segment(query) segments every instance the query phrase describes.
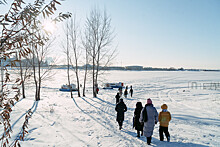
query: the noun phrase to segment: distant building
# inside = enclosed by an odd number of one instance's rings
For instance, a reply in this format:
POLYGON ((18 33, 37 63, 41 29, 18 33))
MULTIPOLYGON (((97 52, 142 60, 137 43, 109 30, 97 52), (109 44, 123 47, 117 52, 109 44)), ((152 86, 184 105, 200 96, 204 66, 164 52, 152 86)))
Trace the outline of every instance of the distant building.
POLYGON ((143 70, 143 66, 125 66, 125 69, 128 70, 143 70))
POLYGON ((125 68, 124 67, 116 66, 111 66, 109 67, 103 67, 104 70, 124 70, 125 68))

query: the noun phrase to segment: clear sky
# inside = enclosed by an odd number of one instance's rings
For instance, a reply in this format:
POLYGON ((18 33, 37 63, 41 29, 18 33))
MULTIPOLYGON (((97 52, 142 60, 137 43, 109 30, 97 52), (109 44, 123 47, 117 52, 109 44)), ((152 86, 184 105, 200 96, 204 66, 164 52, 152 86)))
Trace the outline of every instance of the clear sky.
POLYGON ((220 69, 220 0, 66 0, 62 2, 62 6, 58 7, 58 11, 69 12, 75 13, 80 21, 84 22, 85 18, 89 13, 92 8, 97 7, 101 9, 105 9, 112 19, 112 27, 114 28, 116 36, 113 43, 118 46, 118 55, 114 62, 114 65, 122 66, 133 65, 140 65, 146 67, 156 67, 195 68, 220 69))

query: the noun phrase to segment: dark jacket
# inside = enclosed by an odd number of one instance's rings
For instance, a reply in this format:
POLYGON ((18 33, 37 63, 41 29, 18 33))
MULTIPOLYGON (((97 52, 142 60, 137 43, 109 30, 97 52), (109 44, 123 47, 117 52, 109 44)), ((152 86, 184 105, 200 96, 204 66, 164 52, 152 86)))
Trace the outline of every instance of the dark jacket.
POLYGON ((118 92, 116 96, 115 95, 116 100, 116 104, 119 102, 120 96, 118 92))
POLYGON ((137 131, 143 131, 143 124, 141 124, 139 120, 141 112, 143 108, 144 107, 136 107, 134 113, 134 126, 137 131))
POLYGON ((128 93, 127 89, 125 89, 124 94, 124 95, 128 95, 128 93))
POLYGON ((133 93, 133 89, 131 88, 129 92, 130 92, 132 98, 133 93))
POLYGON ((124 121, 124 112, 128 111, 127 110, 127 107, 123 101, 120 101, 119 104, 118 102, 115 108, 115 109, 117 112, 117 119, 115 120, 120 121, 124 121))

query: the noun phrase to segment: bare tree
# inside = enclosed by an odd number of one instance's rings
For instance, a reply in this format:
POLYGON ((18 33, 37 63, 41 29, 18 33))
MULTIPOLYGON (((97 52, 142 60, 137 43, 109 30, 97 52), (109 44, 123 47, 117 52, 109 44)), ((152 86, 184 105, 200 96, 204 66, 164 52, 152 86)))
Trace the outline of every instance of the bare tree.
MULTIPOLYGON (((35 92, 35 99, 36 101, 40 100, 41 87, 43 79, 48 77, 53 66, 47 66, 49 67, 45 68, 45 60, 49 52, 49 48, 51 45, 53 41, 48 37, 49 33, 50 32, 44 31, 42 31, 44 30, 39 28, 43 28, 42 23, 35 18, 30 25, 31 31, 30 29, 31 34, 29 38, 31 46, 30 48, 32 57, 30 58, 33 71, 33 74, 36 91, 35 92)), ((61 4, 58 1, 54 0, 53 3, 52 2, 50 6, 47 6, 49 11, 42 11, 43 16, 44 18, 49 16, 52 14, 54 9, 55 11, 54 4, 55 3, 61 4)), ((59 16, 52 20, 50 21, 53 21, 58 22, 68 18, 72 16, 71 15, 70 13, 66 14, 59 13, 59 16)))
POLYGON ((84 71, 84 75, 83 88, 83 96, 85 96, 86 86, 87 77, 88 71, 88 66, 90 62, 90 58, 88 50, 89 51, 88 41, 87 43, 88 40, 86 39, 82 39, 82 43, 85 50, 85 66, 83 67, 85 67, 84 71))
POLYGON ((50 47, 51 47, 54 40, 50 40, 49 42, 48 38, 44 38, 45 42, 44 44, 42 41, 40 45, 36 45, 34 40, 32 47, 32 55, 30 59, 29 58, 32 67, 34 80, 36 90, 35 93, 35 99, 36 101, 40 100, 41 86, 44 79, 50 77, 51 75, 51 70, 53 67, 54 66, 49 66, 46 61, 46 58, 47 56, 50 52, 50 47))
MULTIPOLYGON (((67 21, 66 26, 65 32, 66 38, 66 46, 63 46, 64 50, 65 55, 66 53, 67 61, 67 70, 68 82, 70 86, 70 65, 72 70, 73 68, 76 78, 78 93, 78 97, 80 97, 80 88, 79 71, 79 60, 81 52, 80 53, 79 40, 79 28, 76 24, 76 16, 73 16, 75 17, 69 20, 71 21, 67 21)), ((72 88, 71 90, 71 98, 72 96, 72 88)))
POLYGON ((74 19, 71 19, 70 28, 70 36, 71 44, 71 48, 73 52, 73 59, 71 60, 73 67, 76 77, 77 85, 78 93, 78 97, 80 97, 80 88, 79 73, 79 67, 78 67, 80 55, 80 48, 78 44, 79 36, 79 29, 77 25, 76 24, 76 16, 74 16, 74 19))
MULTIPOLYGON (((67 81, 69 86, 71 85, 71 81, 70 70, 71 57, 70 52, 70 46, 69 39, 70 41, 69 37, 70 39, 69 27, 69 23, 67 19, 66 24, 66 28, 65 26, 64 30, 66 37, 66 45, 67 46, 63 45, 64 53, 66 54, 67 64, 67 81)), ((72 99, 73 97, 73 95, 71 87, 70 88, 70 95, 72 99)))
POLYGON ((21 81, 22 94, 23 98, 26 98, 25 91, 25 84, 27 80, 28 79, 29 79, 32 74, 31 71, 31 67, 28 61, 20 55, 16 55, 16 58, 18 58, 18 65, 16 64, 19 69, 20 70, 16 70, 19 72, 20 78, 22 82, 21 81))
POLYGON ((108 17, 105 10, 102 15, 99 9, 93 9, 90 13, 90 17, 87 17, 85 28, 85 36, 88 52, 92 59, 92 68, 93 88, 93 96, 95 97, 97 96, 96 89, 98 85, 98 77, 101 65, 102 66, 107 66, 113 58, 115 53, 115 49, 113 50, 112 50, 108 47, 110 47, 114 37, 113 35, 113 31, 111 27, 111 20, 109 16, 108 17))

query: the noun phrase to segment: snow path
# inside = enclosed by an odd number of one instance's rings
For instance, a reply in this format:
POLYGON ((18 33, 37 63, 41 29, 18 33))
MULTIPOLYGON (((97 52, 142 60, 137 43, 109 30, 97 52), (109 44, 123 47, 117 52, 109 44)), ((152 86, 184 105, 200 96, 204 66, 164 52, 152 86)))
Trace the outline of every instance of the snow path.
MULTIPOLYGON (((146 99, 150 97, 158 112, 161 111, 160 106, 164 103, 168 104, 168 109, 171 113, 172 117, 169 128, 171 136, 171 142, 160 142, 158 133, 159 125, 156 124, 152 140, 152 146, 163 146, 167 147, 172 146, 196 146, 200 147, 209 146, 220 146, 220 110, 219 106, 220 102, 220 91, 193 89, 188 88, 188 81, 220 81, 215 77, 220 77, 220 73, 212 72, 157 72, 111 71, 108 76, 109 82, 120 81, 124 82, 128 86, 133 85, 134 91, 134 97, 123 98, 129 110, 125 114, 125 119, 122 130, 118 130, 118 125, 116 121, 115 102, 115 96, 118 89, 108 90, 101 89, 97 98, 93 98, 89 93, 86 97, 77 97, 77 93, 74 93, 74 97, 72 100, 69 93, 61 92, 58 89, 63 78, 55 78, 47 83, 42 89, 43 94, 41 99, 38 103, 34 105, 34 100, 33 95, 26 96, 29 98, 24 99, 16 104, 13 108, 12 116, 13 132, 11 141, 16 138, 21 128, 20 127, 24 120, 23 116, 28 109, 32 107, 34 112, 29 122, 29 132, 25 137, 25 141, 20 141, 21 145, 25 147, 36 146, 40 146, 44 147, 49 146, 63 147, 88 146, 94 147, 99 146, 109 147, 146 146, 146 137, 136 138, 136 131, 132 127, 132 119, 136 103, 140 100, 144 106, 146 99)), ((57 77, 62 77, 65 73, 60 71, 57 77)), ((90 86, 88 92, 92 91, 90 86)))

